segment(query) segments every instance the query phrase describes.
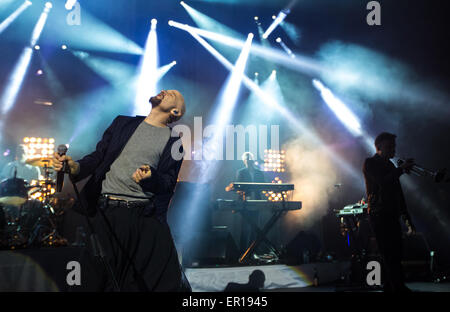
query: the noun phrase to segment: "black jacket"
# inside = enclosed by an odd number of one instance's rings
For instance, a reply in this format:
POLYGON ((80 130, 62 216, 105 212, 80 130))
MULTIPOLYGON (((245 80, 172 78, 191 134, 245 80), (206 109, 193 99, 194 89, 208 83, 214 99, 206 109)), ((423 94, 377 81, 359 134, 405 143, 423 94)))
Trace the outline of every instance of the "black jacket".
POLYGON ((396 168, 391 161, 387 161, 377 154, 373 155, 375 156, 366 159, 363 166, 363 170, 365 181, 369 214, 386 214, 388 213, 396 217, 402 216, 403 219, 410 221, 410 217, 408 213, 402 189, 399 178, 403 173, 403 168, 396 168))
MULTIPOLYGON (((117 116, 104 133, 102 138, 97 144, 95 151, 79 160, 80 168, 79 173, 75 176, 75 180, 79 181, 91 175, 92 175, 81 192, 81 200, 85 201, 88 208, 88 215, 93 216, 96 212, 98 200, 101 194, 102 183, 113 162, 115 161, 138 126, 146 118, 142 116, 133 117, 122 116, 117 116)), ((166 222, 167 209, 176 184, 178 175, 182 162, 182 156, 175 160, 172 156, 172 149, 178 149, 181 156, 183 152, 180 136, 176 135, 172 133, 164 149, 159 162, 157 168, 151 167, 151 177, 140 182, 143 190, 151 192, 155 194, 154 199, 146 207, 144 212, 148 215, 153 215, 162 222, 166 222)), ((84 213, 79 201, 73 207, 77 212, 84 213)))
MULTIPOLYGON (((261 170, 255 169, 253 177, 253 180, 248 168, 246 166, 245 168, 239 169, 236 174, 236 182, 247 182, 264 183, 265 181, 264 173, 261 170)), ((251 192, 251 194, 246 194, 255 199, 259 200, 263 198, 262 197, 260 192, 251 192)))

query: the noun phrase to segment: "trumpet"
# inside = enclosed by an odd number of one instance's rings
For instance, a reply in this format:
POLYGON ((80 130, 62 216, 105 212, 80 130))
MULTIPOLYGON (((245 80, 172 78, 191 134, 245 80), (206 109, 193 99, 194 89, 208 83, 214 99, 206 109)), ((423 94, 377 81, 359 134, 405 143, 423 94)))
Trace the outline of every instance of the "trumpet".
MULTIPOLYGON (((411 167, 410 171, 417 176, 425 177, 429 177, 431 178, 437 183, 441 182, 445 178, 447 169, 445 168, 435 171, 428 169, 422 167, 416 164, 415 164, 411 167)), ((405 162, 407 162, 403 159, 398 159, 397 161, 397 165, 400 166, 405 162)))

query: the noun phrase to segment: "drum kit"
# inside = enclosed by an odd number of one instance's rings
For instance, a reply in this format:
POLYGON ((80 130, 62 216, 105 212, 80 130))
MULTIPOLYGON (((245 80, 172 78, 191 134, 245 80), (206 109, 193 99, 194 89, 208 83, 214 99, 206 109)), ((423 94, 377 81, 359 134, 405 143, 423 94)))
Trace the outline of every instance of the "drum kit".
POLYGON ((25 161, 29 165, 41 167, 43 171, 43 179, 35 181, 28 181, 15 177, 4 180, 0 182, 0 249, 15 249, 31 247, 39 247, 62 246, 67 245, 67 240, 59 234, 57 228, 64 211, 58 203, 60 202, 58 195, 55 191, 55 180, 51 178, 53 171, 51 158, 35 158, 25 161))

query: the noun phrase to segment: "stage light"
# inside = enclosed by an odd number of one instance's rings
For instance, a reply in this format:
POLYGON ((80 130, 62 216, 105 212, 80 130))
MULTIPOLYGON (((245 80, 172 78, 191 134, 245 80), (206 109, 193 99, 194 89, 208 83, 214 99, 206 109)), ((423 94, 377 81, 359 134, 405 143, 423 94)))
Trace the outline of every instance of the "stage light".
POLYGON ((39 45, 35 45, 34 48, 36 50, 40 50, 40 46, 39 45))
POLYGON ((46 23, 48 16, 48 14, 51 8, 52 7, 50 2, 47 2, 45 6, 44 10, 41 14, 39 19, 33 31, 30 45, 33 46, 36 44, 40 37, 46 23))
POLYGON ((151 21, 151 29, 155 30, 155 28, 156 30, 157 20, 153 18, 151 21))
POLYGON ((289 13, 291 11, 287 10, 281 10, 278 15, 274 20, 274 21, 265 32, 263 35, 263 39, 267 39, 268 37, 279 24, 283 22, 283 21, 289 13))
POLYGON ((144 53, 141 59, 139 69, 139 74, 137 78, 136 93, 133 115, 144 115, 146 116, 151 108, 150 104, 148 103, 151 96, 155 96, 157 93, 157 84, 158 58, 158 48, 156 26, 156 19, 152 19, 150 31, 147 38, 144 53))
POLYGON ((180 1, 180 4, 183 5, 186 3, 184 1, 180 1))
POLYGON ((171 68, 177 64, 177 63, 178 62, 174 61, 170 63, 159 68, 158 68, 156 76, 156 81, 159 81, 171 68))
POLYGON ((274 80, 276 79, 276 72, 277 74, 276 70, 274 70, 271 72, 271 76, 270 74, 269 79, 274 80))
POLYGON ((197 26, 201 28, 235 38, 243 39, 243 43, 245 40, 244 36, 241 33, 237 32, 229 27, 212 18, 205 14, 195 9, 187 4, 185 2, 182 6, 187 12, 196 24, 197 26))
MULTIPOLYGON (((51 92, 55 99, 59 99, 64 98, 66 94, 65 89, 62 83, 58 77, 55 73, 51 66, 50 66, 42 53, 38 53, 37 55, 39 58, 41 63, 42 69, 45 75, 45 78, 51 92)), ((40 105, 44 105, 49 106, 53 105, 52 101, 45 99, 36 99, 33 103, 40 105)))
POLYGON ((272 15, 272 19, 275 20, 277 16, 276 15, 272 15))
POLYGON ((277 43, 280 43, 282 41, 280 37, 279 36, 276 40, 277 43))
POLYGON ((44 74, 43 73, 42 69, 38 69, 40 70, 37 70, 36 75, 40 76, 40 75, 44 74))
POLYGON ((258 21, 259 19, 258 15, 257 17, 256 15, 254 18, 255 21, 258 21))
POLYGON ((14 12, 3 21, 0 24, 0 34, 17 18, 20 14, 32 4, 30 1, 26 1, 20 5, 14 12))
POLYGON ((313 79, 313 84, 315 88, 319 91, 322 97, 325 102, 343 124, 350 130, 352 134, 358 136, 362 135, 361 126, 357 118, 350 109, 327 88, 317 79, 313 79))
POLYGON ((77 0, 67 0, 65 4, 65 9, 69 11, 72 10, 73 6, 76 4, 77 0))
MULTIPOLYGON (((205 185, 217 179, 220 161, 211 162, 207 160, 212 160, 223 159, 223 150, 221 147, 225 134, 226 125, 230 123, 237 100, 243 76, 248 58, 252 40, 252 36, 249 35, 243 48, 235 64, 219 94, 212 116, 212 123, 214 130, 199 150, 201 152, 197 156, 205 160, 200 163, 198 168, 200 179, 197 184, 198 186, 191 195, 190 200, 186 209, 187 213, 185 218, 191 222, 198 224, 200 207, 204 205, 202 201, 203 194, 201 185, 205 185)), ((194 37, 197 36, 196 34, 192 34, 194 37)))
MULTIPOLYGON (((67 1, 63 1, 61 6, 62 12, 58 12, 60 18, 56 18, 52 20, 52 27, 46 30, 46 35, 55 42, 62 42, 72 49, 96 51, 115 53, 123 53, 137 55, 142 55, 143 49, 136 43, 125 36, 120 32, 92 14, 88 8, 82 9, 80 6, 80 1, 76 2, 74 6, 70 12, 65 11, 64 5, 67 1), (70 25, 76 25, 74 28, 70 25)), ((55 3, 55 9, 59 9, 60 4, 55 3)))
POLYGON ((170 26, 174 26, 174 21, 170 20, 168 22, 169 27, 170 26))
MULTIPOLYGON (((225 132, 225 126, 229 124, 236 104, 243 76, 248 58, 253 36, 252 34, 249 34, 245 44, 231 72, 220 93, 217 103, 217 107, 214 111, 212 119, 212 123, 215 127, 215 130, 203 147, 203 152, 205 160, 221 159, 222 155, 220 153, 224 151, 220 148, 225 132)), ((215 176, 217 168, 217 163, 203 170, 202 177, 204 184, 210 178, 215 176)))
POLYGON ((109 58, 96 56, 91 55, 83 51, 75 51, 71 50, 72 54, 81 60, 93 71, 101 77, 107 81, 113 86, 118 86, 122 84, 127 82, 132 81, 135 74, 135 66, 128 63, 109 58))
POLYGON ((11 109, 15 102, 21 87, 31 61, 33 50, 31 47, 35 46, 37 41, 39 38, 44 27, 45 23, 47 19, 49 9, 46 7, 39 17, 38 21, 35 26, 31 37, 30 46, 25 47, 18 61, 15 66, 7 84, 3 95, 0 102, 1 108, 1 113, 5 114, 11 109))
POLYGON ((65 50, 67 49, 67 45, 63 44, 62 46, 61 44, 61 49, 64 50, 65 50))
MULTIPOLYGON (((358 169, 358 171, 333 151, 326 146, 318 135, 312 131, 303 123, 302 118, 278 103, 274 98, 265 92, 253 81, 244 74, 243 75, 243 83, 252 91, 254 95, 258 97, 263 104, 270 108, 276 109, 278 115, 280 115, 286 119, 296 132, 303 135, 313 143, 323 147, 326 154, 341 168, 357 181, 364 183, 358 169)), ((175 22, 173 22, 173 26, 187 31, 228 69, 233 70, 234 66, 205 40, 195 31, 198 29, 175 22)))
POLYGON ((277 38, 276 42, 278 42, 283 49, 291 58, 295 58, 295 55, 287 46, 281 39, 282 38, 277 38))
MULTIPOLYGON (((313 59, 297 55, 295 59, 292 56, 288 56, 283 52, 278 49, 276 49, 262 45, 254 44, 251 49, 251 54, 259 56, 268 60, 271 62, 283 65, 292 70, 295 70, 304 73, 314 75, 320 75, 330 72, 326 69, 320 63, 313 59)), ((195 33, 202 37, 224 44, 237 49, 243 49, 244 41, 231 36, 226 36, 222 34, 213 32, 172 21, 171 22, 171 26, 184 30, 190 33, 195 33)))

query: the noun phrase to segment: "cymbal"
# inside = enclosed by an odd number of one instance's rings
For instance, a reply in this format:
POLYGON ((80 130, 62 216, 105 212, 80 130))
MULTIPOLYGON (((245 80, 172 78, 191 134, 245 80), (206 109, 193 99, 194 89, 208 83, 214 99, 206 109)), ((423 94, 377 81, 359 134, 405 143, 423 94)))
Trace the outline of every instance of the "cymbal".
POLYGON ((26 163, 32 165, 32 166, 43 167, 43 168, 45 167, 50 169, 54 167, 53 166, 52 159, 47 157, 44 157, 40 158, 35 158, 26 160, 26 163))

